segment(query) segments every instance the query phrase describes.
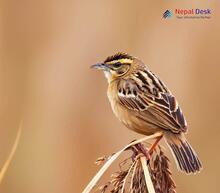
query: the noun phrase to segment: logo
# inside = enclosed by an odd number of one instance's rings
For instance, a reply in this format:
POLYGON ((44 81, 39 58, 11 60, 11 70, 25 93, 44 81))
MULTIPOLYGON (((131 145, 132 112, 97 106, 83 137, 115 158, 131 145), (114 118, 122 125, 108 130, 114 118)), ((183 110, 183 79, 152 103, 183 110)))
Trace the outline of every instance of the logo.
POLYGON ((166 19, 172 17, 172 12, 170 10, 166 10, 163 14, 163 18, 166 19))
POLYGON ((171 10, 167 10, 163 13, 163 17, 161 18, 167 19, 173 17, 175 17, 177 19, 210 19, 212 15, 212 10, 207 8, 207 9, 192 8, 188 9, 184 9, 176 8, 178 9, 171 10))

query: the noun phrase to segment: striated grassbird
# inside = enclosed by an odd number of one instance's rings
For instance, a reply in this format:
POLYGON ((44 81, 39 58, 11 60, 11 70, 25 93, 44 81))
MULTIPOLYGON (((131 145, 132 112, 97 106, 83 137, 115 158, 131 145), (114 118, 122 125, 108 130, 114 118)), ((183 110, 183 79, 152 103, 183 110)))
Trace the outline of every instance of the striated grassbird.
POLYGON ((151 135, 159 132, 161 135, 156 140, 147 153, 152 153, 152 148, 156 146, 159 141, 164 137, 175 159, 178 168, 186 173, 195 173, 201 170, 202 166, 200 161, 197 155, 186 139, 185 134, 187 130, 187 123, 175 97, 161 80, 152 72, 148 68, 142 61, 130 55, 123 53, 118 53, 109 57, 103 62, 90 66, 93 68, 103 70, 108 82, 108 89, 107 93, 113 111, 117 118, 128 128, 141 134, 147 135, 151 135))

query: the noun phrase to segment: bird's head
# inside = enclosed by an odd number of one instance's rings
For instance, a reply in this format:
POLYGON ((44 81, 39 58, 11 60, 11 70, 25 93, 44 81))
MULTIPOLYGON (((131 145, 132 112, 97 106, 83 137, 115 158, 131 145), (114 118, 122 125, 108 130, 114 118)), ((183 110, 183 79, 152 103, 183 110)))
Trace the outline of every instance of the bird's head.
POLYGON ((118 53, 116 54, 108 57, 104 62, 95 64, 96 65, 92 65, 91 68, 99 69, 104 71, 105 75, 109 82, 118 78, 122 78, 125 77, 132 72, 132 69, 134 69, 136 65, 137 59, 125 53, 118 53))

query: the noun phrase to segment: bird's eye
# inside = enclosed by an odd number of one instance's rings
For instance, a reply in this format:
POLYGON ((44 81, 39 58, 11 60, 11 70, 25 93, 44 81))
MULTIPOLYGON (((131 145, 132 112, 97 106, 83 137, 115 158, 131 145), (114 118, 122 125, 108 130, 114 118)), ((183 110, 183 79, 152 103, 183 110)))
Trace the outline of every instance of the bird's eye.
POLYGON ((119 62, 115 63, 113 65, 114 68, 119 68, 122 64, 119 62))

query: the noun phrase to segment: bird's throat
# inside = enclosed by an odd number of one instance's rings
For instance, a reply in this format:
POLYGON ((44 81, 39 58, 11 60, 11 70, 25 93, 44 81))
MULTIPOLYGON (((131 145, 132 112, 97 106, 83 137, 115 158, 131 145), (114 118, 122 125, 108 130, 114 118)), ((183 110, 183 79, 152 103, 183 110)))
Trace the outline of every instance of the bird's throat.
POLYGON ((111 82, 112 78, 112 76, 110 72, 108 71, 104 71, 105 76, 109 84, 111 82))

